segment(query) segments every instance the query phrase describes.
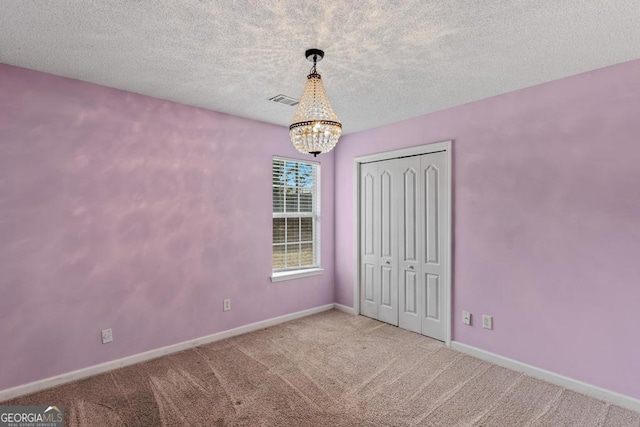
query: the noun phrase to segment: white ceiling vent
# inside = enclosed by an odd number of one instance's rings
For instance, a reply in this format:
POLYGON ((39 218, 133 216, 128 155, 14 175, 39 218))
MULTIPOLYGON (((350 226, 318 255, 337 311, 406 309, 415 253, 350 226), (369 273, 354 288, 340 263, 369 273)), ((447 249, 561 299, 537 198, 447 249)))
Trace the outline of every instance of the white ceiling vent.
POLYGON ((268 99, 271 101, 284 104, 286 105, 293 106, 297 105, 299 102, 299 100, 297 100, 291 97, 281 94, 280 94, 268 99))

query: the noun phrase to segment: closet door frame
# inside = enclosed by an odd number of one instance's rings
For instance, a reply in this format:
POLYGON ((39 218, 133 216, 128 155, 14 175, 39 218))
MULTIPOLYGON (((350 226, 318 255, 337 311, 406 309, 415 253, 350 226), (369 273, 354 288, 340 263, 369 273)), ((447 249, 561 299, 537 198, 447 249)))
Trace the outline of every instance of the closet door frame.
POLYGON ((357 157, 354 159, 353 172, 354 193, 353 202, 353 220, 355 225, 353 238, 354 256, 354 290, 353 299, 354 303, 353 310, 356 315, 360 315, 360 185, 360 164, 369 162, 387 160, 396 158, 441 152, 445 152, 448 169, 448 179, 449 183, 448 192, 448 203, 446 207, 447 226, 444 231, 444 238, 448 243, 448 262, 446 280, 444 284, 445 304, 449 311, 446 322, 445 345, 450 346, 451 342, 452 318, 453 314, 452 299, 452 267, 453 263, 452 218, 452 190, 453 186, 452 175, 452 140, 445 141, 407 148, 357 157))

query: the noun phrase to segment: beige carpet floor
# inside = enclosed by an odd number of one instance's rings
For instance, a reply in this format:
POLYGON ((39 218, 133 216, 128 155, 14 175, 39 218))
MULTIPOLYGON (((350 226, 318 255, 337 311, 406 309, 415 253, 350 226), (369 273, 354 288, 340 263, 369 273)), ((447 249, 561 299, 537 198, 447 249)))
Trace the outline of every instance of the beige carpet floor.
POLYGON ((210 344, 5 402, 12 405, 59 404, 64 405, 68 426, 417 426, 627 426, 640 427, 640 414, 600 401, 448 349, 442 343, 368 318, 351 316, 334 310, 244 335, 210 344))

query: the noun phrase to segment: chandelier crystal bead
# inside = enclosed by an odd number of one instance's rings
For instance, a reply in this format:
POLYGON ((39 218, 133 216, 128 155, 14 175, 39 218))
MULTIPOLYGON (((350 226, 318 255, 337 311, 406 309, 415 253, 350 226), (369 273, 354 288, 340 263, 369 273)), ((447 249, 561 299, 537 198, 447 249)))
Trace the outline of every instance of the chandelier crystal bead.
POLYGON ((320 74, 316 70, 316 63, 323 58, 324 52, 317 49, 311 49, 306 51, 306 57, 314 63, 311 72, 308 76, 303 94, 292 120, 290 127, 290 138, 295 148, 301 153, 317 155, 329 152, 335 147, 342 132, 342 125, 333 111, 325 91, 320 74))

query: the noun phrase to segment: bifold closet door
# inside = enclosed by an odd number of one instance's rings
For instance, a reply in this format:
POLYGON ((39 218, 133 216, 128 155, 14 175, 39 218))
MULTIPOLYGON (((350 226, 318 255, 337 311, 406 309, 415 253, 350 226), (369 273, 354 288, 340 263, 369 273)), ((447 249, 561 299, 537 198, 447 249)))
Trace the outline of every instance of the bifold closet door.
POLYGON ((445 285, 448 281, 449 251, 447 233, 448 228, 449 180, 447 156, 446 152, 441 152, 362 164, 360 171, 360 246, 361 250, 360 297, 362 314, 440 340, 445 340, 449 309, 446 303, 445 285))
POLYGON ((443 286, 448 270, 448 242, 444 231, 448 228, 446 212, 448 204, 448 177, 446 153, 442 152, 402 159, 402 188, 400 192, 399 215, 399 326, 403 328, 441 340, 446 339, 446 319, 449 314, 443 286))
POLYGON ((377 238, 377 224, 379 224, 379 213, 376 208, 376 198, 377 188, 376 183, 377 167, 375 163, 361 164, 360 175, 360 246, 361 257, 360 288, 361 313, 366 316, 377 319, 379 300, 376 289, 376 273, 378 265, 379 242, 377 238))
POLYGON ((444 341, 446 337, 446 320, 450 315, 446 300, 444 284, 448 283, 449 265, 449 243, 447 232, 449 225, 448 211, 449 201, 449 175, 447 157, 445 152, 440 152, 420 156, 420 183, 422 187, 420 191, 419 219, 421 223, 419 240, 421 244, 420 259, 420 270, 422 277, 422 289, 424 293, 420 296, 422 308, 422 318, 421 333, 436 339, 444 341))
POLYGON ((398 232, 399 242, 398 246, 399 258, 399 326, 417 333, 422 333, 423 299, 423 289, 420 271, 421 262, 422 245, 418 238, 423 234, 420 220, 421 216, 420 211, 422 204, 422 187, 420 178, 421 168, 421 160, 419 156, 402 159, 401 174, 398 209, 399 209, 398 219, 399 223, 398 232))
POLYGON ((361 165, 360 201, 361 247, 361 312, 365 315, 398 326, 398 298, 397 213, 399 173, 399 163, 396 159, 361 165))

